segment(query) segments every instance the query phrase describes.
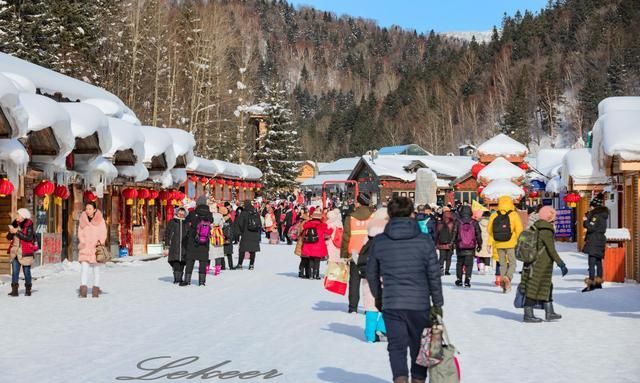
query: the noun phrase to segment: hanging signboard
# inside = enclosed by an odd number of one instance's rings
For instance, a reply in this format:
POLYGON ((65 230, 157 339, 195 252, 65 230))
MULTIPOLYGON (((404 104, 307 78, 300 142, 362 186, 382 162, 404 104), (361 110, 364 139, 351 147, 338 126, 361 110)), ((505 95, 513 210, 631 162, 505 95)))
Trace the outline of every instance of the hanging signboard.
POLYGON ((572 209, 558 209, 556 217, 556 229, 555 238, 572 238, 574 235, 574 228, 572 222, 572 209))

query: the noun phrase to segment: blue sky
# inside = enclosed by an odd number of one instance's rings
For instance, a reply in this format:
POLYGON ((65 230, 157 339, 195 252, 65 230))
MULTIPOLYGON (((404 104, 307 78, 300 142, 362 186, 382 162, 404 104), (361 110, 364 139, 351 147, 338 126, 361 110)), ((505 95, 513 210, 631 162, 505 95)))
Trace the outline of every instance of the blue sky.
POLYGON ((419 32, 426 32, 432 29, 438 32, 463 31, 489 31, 495 24, 499 29, 504 12, 512 16, 518 9, 523 10, 529 9, 535 12, 546 6, 548 0, 398 0, 289 0, 294 6, 309 5, 321 10, 332 11, 339 15, 345 14, 377 20, 380 26, 390 26, 395 24, 407 29, 415 29, 419 32))

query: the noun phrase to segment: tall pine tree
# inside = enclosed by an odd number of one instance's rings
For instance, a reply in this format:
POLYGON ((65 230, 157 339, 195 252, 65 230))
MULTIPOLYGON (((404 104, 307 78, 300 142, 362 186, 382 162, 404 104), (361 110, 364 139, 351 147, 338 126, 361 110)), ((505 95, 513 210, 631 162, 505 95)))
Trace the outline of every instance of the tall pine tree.
POLYGON ((527 84, 527 74, 526 69, 523 68, 517 83, 515 92, 507 106, 507 109, 501 124, 501 132, 510 136, 517 141, 528 145, 530 141, 529 120, 527 109, 527 99, 525 91, 527 84))

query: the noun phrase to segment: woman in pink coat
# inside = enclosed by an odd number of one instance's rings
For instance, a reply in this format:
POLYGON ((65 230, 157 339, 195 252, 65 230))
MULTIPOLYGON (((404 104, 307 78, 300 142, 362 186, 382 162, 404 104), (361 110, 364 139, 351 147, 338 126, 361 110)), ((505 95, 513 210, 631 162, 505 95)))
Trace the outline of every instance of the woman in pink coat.
POLYGON ((102 213, 96 209, 96 205, 92 202, 88 202, 85 206, 85 211, 81 214, 80 219, 78 232, 79 246, 79 261, 81 264, 81 284, 79 294, 80 298, 86 298, 88 290, 87 286, 90 268, 93 272, 93 280, 92 297, 96 298, 100 296, 101 291, 99 286, 100 282, 100 266, 96 260, 96 248, 98 244, 105 244, 107 236, 107 228, 102 213))

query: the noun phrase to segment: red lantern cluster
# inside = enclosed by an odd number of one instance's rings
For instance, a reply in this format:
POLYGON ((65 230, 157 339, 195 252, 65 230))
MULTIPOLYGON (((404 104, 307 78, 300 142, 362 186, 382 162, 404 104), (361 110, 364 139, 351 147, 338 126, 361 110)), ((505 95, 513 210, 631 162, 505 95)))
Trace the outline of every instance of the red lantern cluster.
POLYGON ((529 197, 532 198, 538 198, 539 196, 539 192, 536 190, 529 192, 529 197))
POLYGON ((12 194, 14 190, 14 186, 8 179, 4 178, 0 180, 0 197, 2 197, 3 198, 12 194))
POLYGON ((471 168, 471 173, 473 177, 477 179, 479 172, 486 167, 486 165, 481 163, 475 163, 471 168))
POLYGON ((85 191, 83 195, 84 200, 91 202, 95 202, 97 200, 97 196, 91 191, 85 191))
POLYGON ((34 192, 36 196, 40 197, 49 196, 53 194, 55 190, 55 186, 54 183, 48 180, 43 180, 34 188, 34 192))
POLYGON ((54 196, 59 198, 63 200, 67 200, 70 196, 70 193, 68 189, 65 185, 60 185, 56 187, 54 192, 54 196))

